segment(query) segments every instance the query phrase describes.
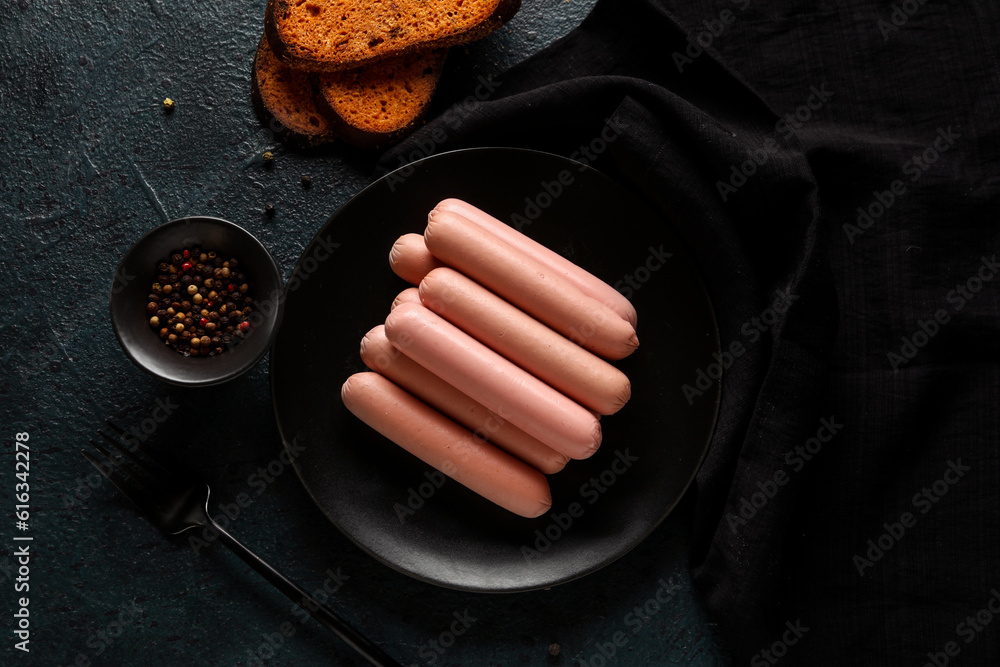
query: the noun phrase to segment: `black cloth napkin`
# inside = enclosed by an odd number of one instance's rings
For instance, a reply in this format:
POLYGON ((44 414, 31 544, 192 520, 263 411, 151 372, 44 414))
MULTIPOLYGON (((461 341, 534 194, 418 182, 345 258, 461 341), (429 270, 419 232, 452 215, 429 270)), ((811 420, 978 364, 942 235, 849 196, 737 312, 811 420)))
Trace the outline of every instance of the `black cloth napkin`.
MULTIPOLYGON (((610 174, 661 211, 695 255, 715 306, 723 345, 722 407, 711 448, 693 489, 691 568, 705 602, 737 664, 888 665, 1000 664, 1000 372, 1000 266, 997 262, 1000 81, 998 10, 975 3, 963 9, 919 2, 752 6, 749 0, 682 3, 653 0, 602 0, 577 31, 458 102, 381 160, 382 171, 428 154, 472 146, 520 146, 571 156, 610 174)), ((691 402, 713 379, 679 379, 691 402)))

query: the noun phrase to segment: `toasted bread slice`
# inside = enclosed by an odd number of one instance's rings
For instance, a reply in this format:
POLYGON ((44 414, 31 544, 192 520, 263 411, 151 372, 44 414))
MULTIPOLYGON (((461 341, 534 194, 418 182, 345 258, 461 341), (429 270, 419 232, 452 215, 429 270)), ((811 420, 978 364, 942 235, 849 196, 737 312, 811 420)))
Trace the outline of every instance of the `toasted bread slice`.
POLYGON ((283 140, 299 146, 312 146, 339 139, 358 147, 378 147, 400 139, 414 127, 429 105, 444 65, 448 49, 440 49, 392 59, 363 68, 325 75, 317 75, 290 68, 275 58, 265 37, 259 41, 253 65, 252 92, 254 105, 261 120, 283 140))
POLYGON ((325 143, 334 140, 333 125, 327 113, 317 106, 314 95, 314 83, 310 74, 290 68, 275 58, 266 39, 262 37, 258 44, 253 64, 252 85, 252 97, 255 108, 262 122, 275 132, 279 139, 308 146, 325 143))
POLYGON ((265 32, 277 57, 285 63, 298 69, 319 72, 341 71, 371 64, 389 58, 472 41, 488 34, 508 21, 520 8, 520 0, 269 0, 265 20, 265 32))
POLYGON ((408 133, 417 123, 428 107, 442 72, 448 49, 439 49, 434 51, 395 58, 371 66, 330 74, 318 75, 317 103, 332 121, 335 133, 349 143, 363 147, 374 147, 388 144, 408 133))

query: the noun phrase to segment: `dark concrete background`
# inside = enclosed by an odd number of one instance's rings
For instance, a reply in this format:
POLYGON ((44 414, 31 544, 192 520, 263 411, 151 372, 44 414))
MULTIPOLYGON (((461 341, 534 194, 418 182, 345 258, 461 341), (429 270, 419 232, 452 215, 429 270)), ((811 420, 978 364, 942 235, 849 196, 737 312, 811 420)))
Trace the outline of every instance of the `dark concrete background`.
MULTIPOLYGON (((262 24, 264 2, 146 0, 117 6, 86 0, 21 0, 0 4, 0 220, 0 356, 0 385, 5 463, 0 481, 0 569, 5 665, 237 665, 273 654, 271 665, 361 665, 344 644, 310 620, 302 624, 285 598, 221 546, 195 551, 187 541, 168 542, 87 465, 79 452, 106 418, 154 432, 148 437, 197 467, 213 484, 214 506, 231 513, 241 491, 254 500, 230 524, 231 532, 310 591, 322 587, 332 576, 342 583, 329 604, 407 665, 712 665, 726 662, 685 573, 685 531, 679 518, 670 519, 631 554, 594 575, 550 590, 517 595, 483 596, 444 590, 411 580, 363 555, 322 516, 289 468, 276 463, 281 446, 270 404, 266 360, 240 379, 215 389, 185 390, 159 383, 129 363, 115 341, 107 318, 107 294, 117 260, 142 233, 165 220, 196 214, 224 217, 247 228, 269 247, 287 276, 304 246, 329 216, 370 181, 376 155, 340 147, 301 153, 284 148, 254 117, 249 98, 249 67, 262 24), (13 649, 16 565, 14 553, 14 435, 31 434, 30 601, 30 654, 13 649), (476 619, 445 653, 430 644, 447 631, 456 613, 476 619), (634 614, 664 586, 670 589, 670 604, 634 614), (263 170, 260 156, 266 149, 276 152, 275 169, 263 170), (269 465, 280 473, 262 485, 256 471, 269 465), (177 101, 175 113, 162 112, 164 97, 177 101), (278 207, 274 219, 263 214, 268 200, 278 207), (562 646, 558 658, 548 654, 553 641, 562 646), (311 175, 312 188, 301 187, 301 174, 311 175), (624 642, 610 658, 616 632, 624 642)), ((533 0, 508 26, 480 43, 453 50, 435 108, 467 94, 477 75, 498 74, 575 28, 594 4, 593 0, 533 0)))

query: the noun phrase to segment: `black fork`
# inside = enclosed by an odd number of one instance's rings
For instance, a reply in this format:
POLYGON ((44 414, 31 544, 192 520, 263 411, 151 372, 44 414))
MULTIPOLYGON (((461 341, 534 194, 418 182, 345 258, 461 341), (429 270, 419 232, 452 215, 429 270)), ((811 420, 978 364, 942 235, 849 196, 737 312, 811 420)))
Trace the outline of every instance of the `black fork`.
POLYGON ((305 609, 313 618, 336 634, 357 652, 373 664, 383 667, 402 667, 376 645, 237 540, 214 521, 207 510, 211 487, 177 463, 167 460, 136 441, 124 442, 126 433, 109 420, 105 424, 119 436, 114 438, 103 430, 97 430, 105 442, 89 441, 101 456, 82 451, 85 458, 135 504, 143 515, 167 535, 176 535, 194 528, 209 526, 218 534, 220 540, 250 566, 274 585, 290 599, 305 609))

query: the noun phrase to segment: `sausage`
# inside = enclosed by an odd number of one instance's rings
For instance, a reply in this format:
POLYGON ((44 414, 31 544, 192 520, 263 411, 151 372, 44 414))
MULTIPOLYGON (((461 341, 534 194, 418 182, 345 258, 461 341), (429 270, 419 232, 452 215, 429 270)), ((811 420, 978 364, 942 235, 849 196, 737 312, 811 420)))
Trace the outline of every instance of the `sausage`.
POLYGON ((383 375, 400 387, 470 430, 477 439, 489 441, 546 474, 553 474, 563 469, 569 459, 486 408, 400 352, 386 337, 383 325, 378 325, 368 332, 361 342, 361 358, 367 367, 383 375))
POLYGON ((378 432, 434 468, 487 499, 520 516, 532 518, 542 515, 551 507, 551 493, 546 478, 538 471, 497 448, 474 437, 469 431, 442 415, 377 373, 364 372, 351 375, 342 386, 341 398, 348 410, 378 432))
POLYGON ((388 339, 407 356, 467 395, 547 445, 571 458, 582 459, 590 457, 602 442, 600 421, 589 411, 498 354, 423 306, 407 303, 399 306, 390 313, 385 323, 385 332, 388 339))
POLYGON ((415 233, 409 233, 401 236, 395 241, 389 252, 390 265, 394 273, 411 284, 417 285, 425 274, 443 264, 432 256, 426 247, 422 236, 415 233))
POLYGON ((631 391, 629 379, 618 369, 538 321, 455 270, 447 267, 440 267, 426 275, 419 285, 419 297, 423 304, 470 335, 561 392, 599 414, 610 415, 621 409, 630 398, 631 391))
POLYGON ((541 263, 556 271, 586 294, 608 306, 634 327, 638 326, 636 309, 627 298, 607 283, 566 258, 471 204, 458 199, 445 199, 437 204, 436 209, 457 213, 532 257, 541 263))
POLYGON ((560 275, 497 237, 483 233, 482 228, 453 212, 434 210, 429 214, 424 236, 426 247, 438 260, 456 269, 584 347, 605 358, 620 359, 632 353, 638 345, 638 338, 632 325, 602 303, 586 295, 560 275))
POLYGON ((392 310, 402 303, 412 302, 413 303, 420 303, 419 291, 417 287, 411 287, 404 290, 397 295, 391 305, 392 310))

